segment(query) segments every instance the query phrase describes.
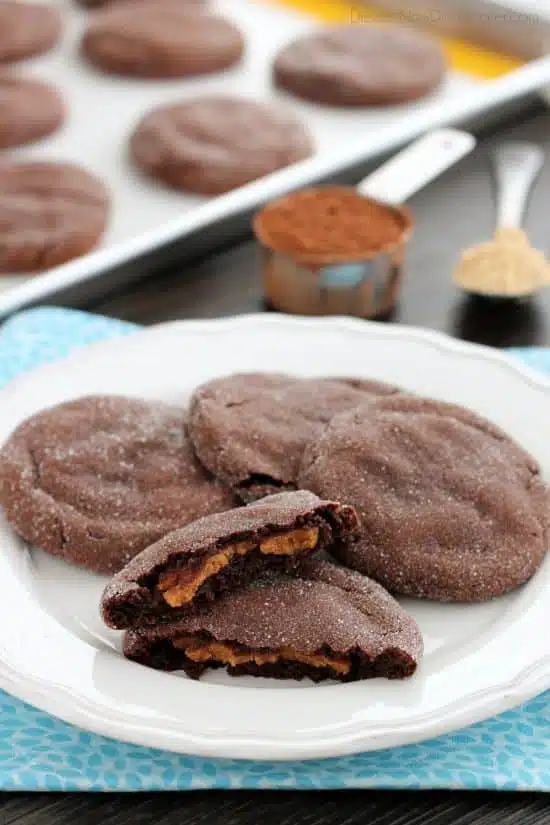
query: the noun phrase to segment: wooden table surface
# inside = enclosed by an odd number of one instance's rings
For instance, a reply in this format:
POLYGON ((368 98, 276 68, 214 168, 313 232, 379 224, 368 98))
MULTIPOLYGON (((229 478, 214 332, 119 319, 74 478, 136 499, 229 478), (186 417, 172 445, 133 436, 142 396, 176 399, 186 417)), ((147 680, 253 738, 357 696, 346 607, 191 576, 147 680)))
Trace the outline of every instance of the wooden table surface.
MULTIPOLYGON (((210 792, 126 795, 0 794, 0 825, 90 825, 97 823, 104 825, 223 825, 367 825, 470 825, 542 825, 550 822, 550 804, 544 795, 467 792, 261 792, 210 792)), ((407 276, 400 306, 392 322, 412 324, 441 330, 462 338, 497 346, 550 345, 550 290, 525 304, 496 304, 466 298, 451 285, 451 272, 462 248, 491 235, 493 217, 491 179, 486 155, 492 146, 505 139, 533 140, 543 145, 550 154, 550 115, 543 112, 484 138, 475 154, 411 201, 417 217, 417 228, 408 257, 407 276)), ((250 241, 206 260, 132 287, 131 292, 111 296, 88 308, 115 317, 146 324, 181 318, 206 318, 260 310, 264 308, 255 247, 250 241)), ((526 224, 534 244, 550 252, 550 159, 534 192, 526 224)))

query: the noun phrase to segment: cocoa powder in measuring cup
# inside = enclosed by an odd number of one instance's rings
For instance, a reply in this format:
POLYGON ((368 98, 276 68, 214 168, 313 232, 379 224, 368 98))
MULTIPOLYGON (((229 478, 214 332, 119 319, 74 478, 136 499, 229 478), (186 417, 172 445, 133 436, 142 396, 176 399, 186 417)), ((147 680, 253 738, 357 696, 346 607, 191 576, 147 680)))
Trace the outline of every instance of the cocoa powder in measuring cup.
POLYGON ((369 258, 378 252, 399 244, 412 225, 409 210, 388 206, 364 197, 351 187, 339 186, 327 186, 298 191, 267 205, 256 217, 253 228, 264 247, 315 263, 321 259, 325 262, 332 261, 356 260, 363 257, 369 258))
POLYGON ((365 197, 350 186, 325 186, 298 191, 266 205, 255 217, 253 227, 263 251, 262 272, 266 294, 274 307, 285 312, 316 315, 347 314, 370 318, 386 314, 393 308, 400 290, 404 252, 413 224, 412 214, 405 207, 392 207, 365 197))

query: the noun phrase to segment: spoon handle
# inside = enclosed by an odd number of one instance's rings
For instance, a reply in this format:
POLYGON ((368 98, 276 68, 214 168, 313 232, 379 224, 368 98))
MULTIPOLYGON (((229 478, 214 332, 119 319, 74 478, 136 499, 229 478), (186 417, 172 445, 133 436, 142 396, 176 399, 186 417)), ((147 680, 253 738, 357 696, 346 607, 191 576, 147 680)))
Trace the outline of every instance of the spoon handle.
POLYGON ((492 157, 496 188, 497 214, 497 229, 503 228, 520 229, 528 196, 544 162, 544 151, 538 146, 533 144, 521 142, 513 142, 500 145, 494 152, 492 157))
POLYGON ((474 149, 477 140, 470 134, 457 129, 441 128, 425 134, 389 160, 356 186, 360 194, 391 205, 400 205, 410 197, 474 149))

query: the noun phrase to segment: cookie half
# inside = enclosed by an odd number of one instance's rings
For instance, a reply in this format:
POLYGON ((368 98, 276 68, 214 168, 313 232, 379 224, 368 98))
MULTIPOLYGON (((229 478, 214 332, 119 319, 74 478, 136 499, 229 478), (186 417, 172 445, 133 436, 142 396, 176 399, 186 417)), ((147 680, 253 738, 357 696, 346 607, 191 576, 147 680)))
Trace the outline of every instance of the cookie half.
POLYGON ((351 24, 324 28, 318 32, 305 35, 283 48, 276 58, 273 70, 275 84, 302 99, 330 106, 351 107, 400 104, 423 98, 435 90, 443 80, 446 69, 446 61, 439 42, 433 37, 405 26, 387 23, 383 24, 351 24))
POLYGON ((357 532, 358 522, 354 509, 331 501, 322 501, 310 492, 298 491, 270 496, 248 506, 206 517, 168 535, 138 556, 116 576, 104 591, 101 607, 104 620, 109 626, 119 629, 149 625, 162 620, 173 620, 206 605, 220 593, 243 585, 269 570, 289 570, 303 557, 350 537, 357 532))
POLYGON ((381 586, 357 573, 343 570, 324 561, 304 560, 289 577, 262 581, 243 589, 224 594, 203 612, 178 622, 143 630, 129 631, 124 638, 124 653, 127 658, 160 670, 184 670, 191 678, 199 678, 206 669, 223 667, 232 675, 248 675, 300 680, 307 677, 316 682, 329 679, 348 682, 377 677, 403 679, 413 675, 423 652, 421 633, 415 622, 381 586))
POLYGON ((189 432, 200 460, 219 478, 234 489, 243 500, 251 501, 278 490, 297 488, 297 475, 303 451, 307 443, 321 435, 326 425, 335 414, 369 400, 398 392, 397 388, 380 382, 352 378, 330 379, 300 379, 285 375, 253 373, 233 375, 208 382, 195 392, 190 403, 189 432))
POLYGON ((234 501, 230 492, 210 476, 198 462, 186 434, 183 410, 168 405, 116 396, 91 396, 68 402, 36 414, 19 426, 0 452, 0 502, 7 520, 25 540, 71 563, 99 573, 113 573, 125 565, 132 557, 167 533, 205 514, 228 509, 234 501))
POLYGON ((490 422, 457 405, 401 395, 334 416, 321 438, 306 448, 299 477, 300 483, 320 495, 341 498, 357 507, 362 523, 361 538, 347 547, 336 545, 332 552, 343 563, 377 580, 392 592, 436 600, 471 602, 487 600, 515 589, 534 574, 545 557, 548 544, 549 490, 542 480, 536 461, 508 436, 490 422))
POLYGON ((313 144, 309 133, 299 120, 281 108, 234 96, 210 96, 159 107, 144 117, 138 125, 132 137, 130 146, 133 159, 138 167, 169 186, 191 192, 210 195, 227 192, 306 158, 313 153, 313 144))

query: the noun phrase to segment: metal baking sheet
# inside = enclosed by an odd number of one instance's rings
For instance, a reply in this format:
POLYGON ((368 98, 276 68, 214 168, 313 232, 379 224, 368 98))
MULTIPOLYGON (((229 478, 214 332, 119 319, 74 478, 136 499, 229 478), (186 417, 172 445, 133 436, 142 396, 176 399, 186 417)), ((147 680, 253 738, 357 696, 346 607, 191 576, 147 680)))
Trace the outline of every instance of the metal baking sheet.
POLYGON ((238 24, 247 36, 248 51, 244 65, 223 74, 193 81, 145 82, 109 77, 92 70, 78 56, 78 41, 88 15, 70 0, 58 0, 66 19, 65 37, 59 50, 23 65, 20 70, 52 81, 65 93, 70 113, 65 130, 33 147, 8 153, 4 157, 61 159, 81 163, 101 176, 111 188, 114 202, 111 223, 100 248, 91 254, 35 277, 1 277, 0 317, 44 301, 76 305, 100 296, 121 285, 214 248, 245 231, 251 213, 270 198, 312 182, 351 179, 367 165, 436 125, 467 123, 474 117, 503 113, 511 105, 518 107, 545 84, 550 84, 550 57, 540 59, 489 82, 458 72, 451 72, 441 91, 424 101, 403 107, 342 112, 298 102, 272 89, 269 74, 270 57, 289 39, 317 25, 312 18, 270 3, 253 0, 219 0, 211 5, 238 24), (313 158, 216 199, 203 199, 172 191, 145 179, 134 170, 127 156, 127 139, 140 115, 157 104, 211 91, 244 94, 260 100, 278 101, 294 110, 311 127, 318 149, 313 158))

